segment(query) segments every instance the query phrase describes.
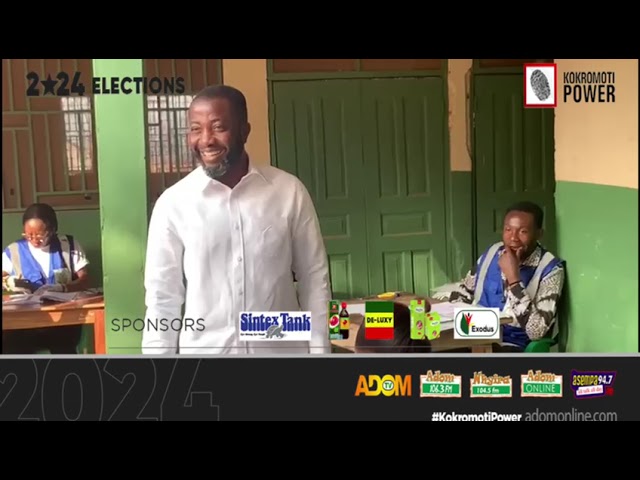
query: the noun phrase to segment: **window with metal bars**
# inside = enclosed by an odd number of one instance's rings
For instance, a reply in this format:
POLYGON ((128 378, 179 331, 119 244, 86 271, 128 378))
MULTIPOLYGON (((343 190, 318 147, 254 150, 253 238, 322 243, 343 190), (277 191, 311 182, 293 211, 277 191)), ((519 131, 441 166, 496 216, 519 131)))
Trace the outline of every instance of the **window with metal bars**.
POLYGON ((80 175, 84 173, 93 171, 94 166, 93 157, 93 137, 91 100, 87 97, 61 97, 61 104, 64 120, 67 171, 69 175, 80 175))
MULTIPOLYGON (((189 173, 193 168, 193 163, 190 157, 187 142, 188 123, 187 112, 193 97, 189 95, 174 95, 170 96, 147 96, 148 124, 148 142, 149 170, 151 174, 168 174, 173 178, 176 173, 181 177, 189 173)), ((165 188, 170 185, 164 183, 165 188)))

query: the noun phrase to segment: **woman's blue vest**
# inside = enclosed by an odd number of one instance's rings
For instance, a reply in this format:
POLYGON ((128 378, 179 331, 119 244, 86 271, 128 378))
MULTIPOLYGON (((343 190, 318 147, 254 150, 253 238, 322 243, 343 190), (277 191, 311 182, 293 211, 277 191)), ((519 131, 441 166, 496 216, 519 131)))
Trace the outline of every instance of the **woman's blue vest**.
POLYGON ((33 256, 29 248, 28 240, 22 239, 12 244, 5 248, 4 252, 12 262, 14 269, 14 275, 19 276, 29 281, 36 288, 49 284, 56 284, 56 274, 65 269, 69 270, 69 275, 70 281, 77 279, 71 253, 74 249, 74 241, 72 236, 68 235, 58 235, 53 237, 50 244, 50 267, 48 272, 44 272, 39 264, 33 256))

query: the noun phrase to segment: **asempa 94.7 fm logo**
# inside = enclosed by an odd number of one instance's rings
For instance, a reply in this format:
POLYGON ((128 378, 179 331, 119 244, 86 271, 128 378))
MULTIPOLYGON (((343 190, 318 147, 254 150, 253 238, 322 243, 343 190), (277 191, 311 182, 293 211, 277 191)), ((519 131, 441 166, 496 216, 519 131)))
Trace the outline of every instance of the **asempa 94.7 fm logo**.
POLYGON ((607 396, 612 396, 614 393, 614 384, 616 377, 616 371, 582 371, 572 370, 571 375, 571 388, 574 393, 574 397, 579 399, 590 398, 599 398, 607 396))

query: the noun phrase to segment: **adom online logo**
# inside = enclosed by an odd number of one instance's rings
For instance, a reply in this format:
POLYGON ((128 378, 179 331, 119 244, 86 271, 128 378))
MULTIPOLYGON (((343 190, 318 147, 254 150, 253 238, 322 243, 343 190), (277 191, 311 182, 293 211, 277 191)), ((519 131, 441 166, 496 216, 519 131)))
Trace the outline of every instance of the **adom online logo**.
POLYGON ((454 339, 482 338, 485 339, 500 339, 500 319, 499 309, 493 308, 471 307, 469 308, 456 308, 454 311, 454 339))

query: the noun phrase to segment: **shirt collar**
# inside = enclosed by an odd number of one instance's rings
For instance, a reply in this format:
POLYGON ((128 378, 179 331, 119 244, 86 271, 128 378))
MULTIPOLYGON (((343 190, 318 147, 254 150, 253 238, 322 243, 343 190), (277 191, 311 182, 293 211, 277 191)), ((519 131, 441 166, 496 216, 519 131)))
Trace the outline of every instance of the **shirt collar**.
POLYGON ((541 245, 537 245, 533 252, 522 262, 523 267, 524 266, 537 267, 540 262, 542 255, 542 250, 540 246, 541 245))
MULTIPOLYGON (((193 173, 194 177, 194 181, 200 191, 204 191, 209 185, 222 186, 222 183, 207 176, 202 166, 198 166, 193 173)), ((238 185, 246 179, 254 176, 261 179, 266 182, 270 183, 263 171, 249 159, 248 172, 241 180, 238 185)))

